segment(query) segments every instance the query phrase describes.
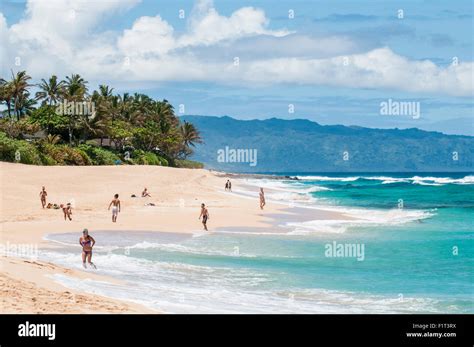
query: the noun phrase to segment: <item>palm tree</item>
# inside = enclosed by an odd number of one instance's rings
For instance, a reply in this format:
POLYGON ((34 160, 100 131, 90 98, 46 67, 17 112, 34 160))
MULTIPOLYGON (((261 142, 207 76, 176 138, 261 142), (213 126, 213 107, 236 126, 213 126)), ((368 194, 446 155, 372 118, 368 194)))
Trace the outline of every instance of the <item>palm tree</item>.
POLYGON ((192 153, 191 149, 190 151, 190 146, 195 147, 196 142, 197 143, 201 143, 203 142, 198 130, 196 128, 193 124, 186 121, 184 121, 184 123, 180 125, 180 131, 182 138, 184 149, 183 153, 185 157, 192 153))
POLYGON ((7 107, 7 112, 9 119, 11 116, 11 108, 13 96, 13 94, 11 82, 7 82, 5 79, 1 78, 0 81, 0 103, 5 103, 7 107))
POLYGON ((48 81, 42 79, 40 84, 37 84, 41 91, 36 92, 36 98, 39 100, 43 100, 43 104, 46 103, 50 106, 58 102, 63 92, 64 81, 58 81, 57 76, 53 74, 48 81))
POLYGON ((99 85, 99 90, 94 90, 90 100, 95 103, 96 107, 96 112, 94 118, 89 121, 86 125, 90 133, 100 137, 100 145, 102 146, 104 137, 108 137, 108 123, 111 118, 111 116, 114 112, 112 103, 114 98, 113 91, 114 89, 106 85, 99 85))
MULTIPOLYGON (((83 79, 80 75, 76 74, 72 74, 71 76, 67 76, 64 82, 64 91, 63 98, 69 102, 82 102, 86 95, 88 90, 86 85, 88 82, 83 79)), ((72 145, 73 130, 75 126, 76 120, 77 115, 73 114, 72 115, 68 114, 69 120, 68 126, 69 140, 69 144, 72 145)))
POLYGON ((99 90, 100 96, 106 99, 110 98, 113 94, 113 92, 114 88, 110 88, 109 86, 105 85, 99 85, 99 90))
POLYGON ((21 94, 17 100, 16 105, 18 116, 19 117, 23 115, 30 114, 30 113, 34 108, 35 103, 36 105, 36 100, 32 98, 30 98, 30 93, 27 91, 22 94, 21 94))
MULTIPOLYGON (((42 79, 40 84, 37 84, 41 91, 36 92, 36 100, 43 100, 42 103, 43 105, 47 104, 50 106, 57 103, 60 99, 64 91, 63 92, 64 85, 64 81, 58 81, 57 76, 52 74, 48 81, 42 79)), ((48 134, 51 132, 50 123, 51 113, 49 113, 47 130, 48 134)))
POLYGON ((31 78, 30 76, 26 74, 26 71, 21 71, 16 73, 16 75, 12 72, 12 81, 10 82, 13 101, 14 111, 17 117, 18 122, 21 116, 20 103, 21 102, 25 103, 26 96, 23 94, 27 93, 27 88, 31 86, 28 82, 31 78))

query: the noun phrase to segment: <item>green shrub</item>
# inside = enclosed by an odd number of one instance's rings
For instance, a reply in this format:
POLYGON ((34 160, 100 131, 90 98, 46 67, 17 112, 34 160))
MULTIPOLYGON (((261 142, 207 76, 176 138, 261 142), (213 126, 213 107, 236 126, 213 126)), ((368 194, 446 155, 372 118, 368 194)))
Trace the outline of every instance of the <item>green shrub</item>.
POLYGON ((143 165, 153 165, 168 166, 168 161, 164 158, 152 152, 146 152, 142 150, 134 150, 132 153, 131 157, 134 164, 143 165))
POLYGON ((163 166, 169 166, 169 164, 168 160, 160 156, 157 156, 160 161, 160 165, 163 166))
POLYGON ((82 166, 87 165, 91 165, 92 161, 85 151, 77 148, 70 147, 66 145, 60 145, 44 144, 40 147, 44 155, 49 157, 60 165, 77 165, 82 166))
POLYGON ((96 146, 83 144, 78 147, 88 155, 91 159, 93 165, 114 165, 116 161, 121 159, 113 152, 96 146))
POLYGON ((42 161, 39 153, 36 147, 32 144, 26 141, 22 140, 16 140, 8 137, 4 132, 0 132, 0 160, 3 161, 16 162, 16 153, 20 154, 18 162, 28 164, 41 165, 42 161))
POLYGON ((50 156, 41 152, 39 153, 41 160, 42 164, 44 165, 51 166, 58 165, 57 161, 55 160, 50 156))
POLYGON ((174 160, 174 165, 179 168, 186 168, 197 169, 201 169, 204 167, 203 163, 198 162, 190 160, 181 160, 178 159, 174 160))

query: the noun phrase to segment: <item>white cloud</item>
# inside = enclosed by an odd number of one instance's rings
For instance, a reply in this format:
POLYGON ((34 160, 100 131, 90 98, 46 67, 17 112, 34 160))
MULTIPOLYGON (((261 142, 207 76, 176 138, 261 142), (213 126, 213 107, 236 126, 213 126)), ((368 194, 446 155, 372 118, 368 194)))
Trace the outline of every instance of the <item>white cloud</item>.
POLYGON ((338 86, 356 88, 379 88, 464 96, 473 94, 472 76, 474 67, 472 62, 460 62, 458 66, 440 67, 430 61, 415 61, 396 54, 388 46, 363 52, 356 42, 348 36, 330 36, 322 37, 294 34, 285 29, 272 30, 263 10, 250 7, 240 8, 228 16, 220 15, 210 1, 198 1, 188 19, 185 33, 177 33, 172 26, 159 15, 138 17, 131 27, 119 32, 95 32, 97 26, 104 17, 118 11, 123 11, 134 5, 138 0, 111 0, 92 4, 86 1, 54 0, 49 2, 29 0, 24 18, 9 27, 0 12, 0 24, 2 44, 2 54, 8 70, 12 68, 17 69, 13 64, 15 56, 22 56, 22 68, 36 78, 43 78, 53 73, 60 75, 78 72, 88 80, 112 81, 207 81, 219 83, 257 86, 281 83, 338 86), (233 64, 235 55, 241 59, 238 67, 233 64), (131 64, 124 64, 127 59, 131 64))
POLYGON ((176 47, 176 41, 173 35, 173 27, 171 26, 159 16, 153 17, 142 17, 135 21, 131 29, 126 29, 123 34, 118 40, 118 49, 126 55, 143 55, 149 53, 155 53, 159 55, 163 55, 176 47))
POLYGON ((393 52, 386 47, 359 54, 320 59, 310 59, 284 58, 254 62, 250 64, 248 68, 244 68, 245 73, 244 80, 256 83, 264 81, 271 81, 275 83, 293 83, 326 85, 357 88, 382 88, 416 92, 440 93, 459 96, 469 95, 473 93, 472 76, 474 69, 474 64, 470 62, 461 63, 444 68, 439 67, 430 61, 411 61, 393 52))

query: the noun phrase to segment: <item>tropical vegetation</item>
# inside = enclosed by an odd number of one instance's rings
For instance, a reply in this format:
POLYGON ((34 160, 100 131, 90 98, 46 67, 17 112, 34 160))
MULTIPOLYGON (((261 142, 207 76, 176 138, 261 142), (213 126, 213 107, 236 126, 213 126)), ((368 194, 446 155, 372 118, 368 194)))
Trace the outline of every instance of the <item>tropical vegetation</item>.
POLYGON ((166 99, 156 100, 144 94, 133 93, 116 94, 110 86, 102 85, 96 90, 90 90, 88 82, 78 74, 73 74, 60 81, 56 74, 33 85, 31 77, 24 70, 12 74, 11 79, 0 78, 0 160, 42 165, 106 165, 123 164, 177 166, 188 167, 202 167, 202 164, 189 160, 196 144, 203 142, 199 132, 193 124, 187 121, 181 122, 174 112, 174 108, 166 99))

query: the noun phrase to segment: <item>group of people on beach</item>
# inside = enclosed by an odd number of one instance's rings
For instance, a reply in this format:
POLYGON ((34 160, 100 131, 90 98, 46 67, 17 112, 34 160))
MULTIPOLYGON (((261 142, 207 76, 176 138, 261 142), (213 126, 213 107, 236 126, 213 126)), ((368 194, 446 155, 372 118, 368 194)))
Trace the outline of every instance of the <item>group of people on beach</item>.
MULTIPOLYGON (((266 203, 265 201, 265 197, 263 188, 260 188, 259 195, 260 207, 263 211, 263 209, 266 203)), ((230 180, 228 179, 225 184, 225 191, 233 192, 232 191, 232 184, 230 180)), ((207 230, 206 227, 205 229, 207 230)))
POLYGON ((53 208, 54 209, 59 209, 63 210, 64 220, 66 220, 72 221, 72 204, 69 202, 65 204, 60 204, 60 205, 51 203, 47 203, 47 192, 45 186, 43 186, 42 189, 39 194, 43 210, 45 208, 49 209, 53 208))
MULTIPOLYGON (((82 235, 79 240, 79 243, 82 247, 82 257, 83 267, 86 268, 86 261, 88 262, 90 267, 96 269, 96 267, 92 262, 92 249, 96 242, 92 236, 90 236, 87 228, 85 228, 82 235)), ((112 209, 112 222, 116 224, 118 214, 121 210, 121 205, 119 197, 119 194, 115 194, 108 207, 108 210, 112 209)), ((204 230, 208 231, 207 222, 210 216, 206 205, 202 202, 199 218, 202 222, 204 230)), ((56 204, 47 203, 47 197, 48 195, 45 187, 43 186, 39 194, 42 208, 50 208, 50 206, 57 206, 56 204)), ((58 207, 63 209, 64 219, 72 221, 72 206, 69 201, 66 205, 62 204, 58 207)), ((263 188, 260 188, 259 194, 260 208, 263 210, 266 203, 263 188)), ((229 179, 224 186, 226 191, 232 192, 232 185, 229 179)), ((151 196, 146 187, 145 187, 141 195, 143 197, 151 197, 151 196)), ((135 198, 135 195, 131 196, 135 198)))
MULTIPOLYGON (((47 203, 47 197, 48 195, 45 186, 43 186, 39 194, 41 203, 43 210, 44 208, 51 209, 49 208, 58 209, 62 209, 64 217, 64 220, 72 221, 72 204, 69 202, 65 204, 61 204, 59 205, 51 203, 47 203)), ((119 195, 115 193, 114 197, 110 203, 108 209, 112 208, 112 222, 116 222, 118 214, 121 208, 120 204, 119 195)), ((146 187, 143 194, 142 192, 142 196, 152 196, 145 192, 147 191, 146 187), (148 195, 143 195, 145 193, 148 195)))

